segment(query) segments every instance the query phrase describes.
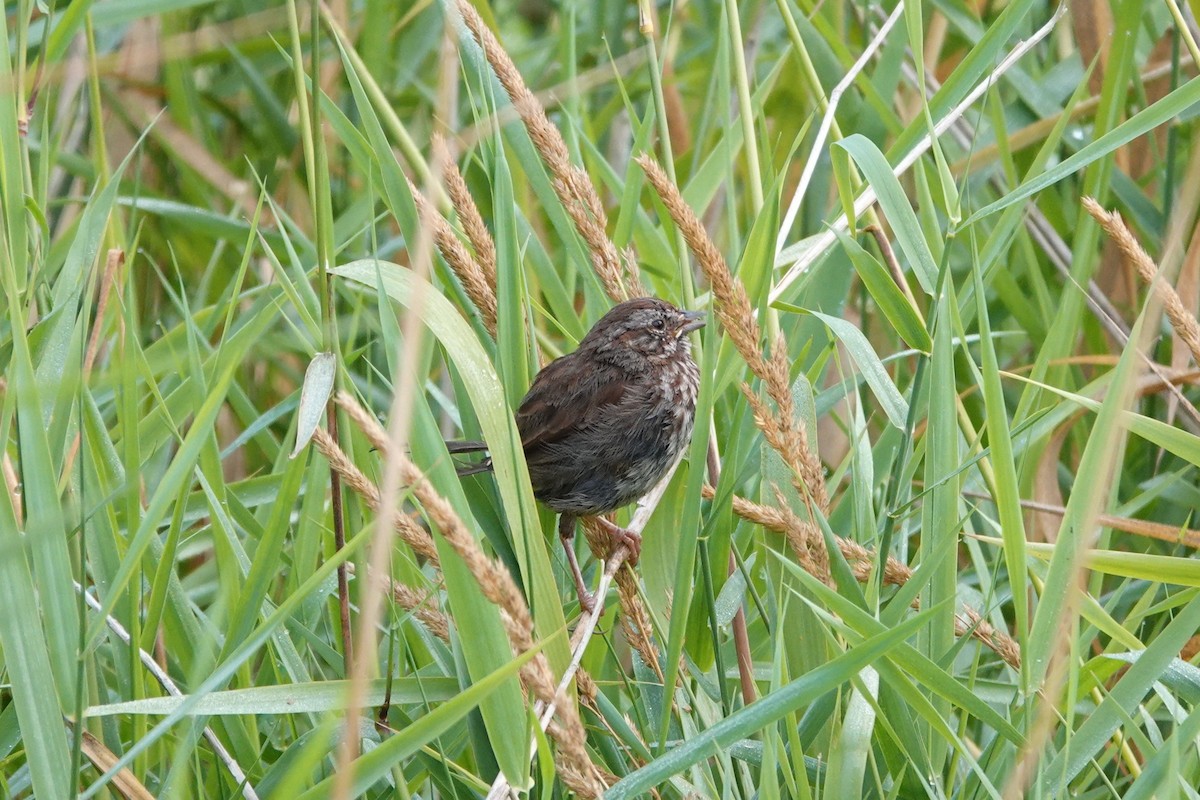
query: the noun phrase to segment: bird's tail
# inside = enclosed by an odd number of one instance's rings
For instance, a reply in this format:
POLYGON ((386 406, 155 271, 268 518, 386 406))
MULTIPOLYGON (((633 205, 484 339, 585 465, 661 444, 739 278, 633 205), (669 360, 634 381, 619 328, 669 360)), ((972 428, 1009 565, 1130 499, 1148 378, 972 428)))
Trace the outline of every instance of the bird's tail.
MULTIPOLYGON (((487 450, 487 444, 482 441, 459 440, 445 442, 448 451, 451 455, 478 452, 487 450)), ((460 464, 456 464, 456 474, 461 477, 491 471, 493 467, 490 456, 479 462, 460 464)))

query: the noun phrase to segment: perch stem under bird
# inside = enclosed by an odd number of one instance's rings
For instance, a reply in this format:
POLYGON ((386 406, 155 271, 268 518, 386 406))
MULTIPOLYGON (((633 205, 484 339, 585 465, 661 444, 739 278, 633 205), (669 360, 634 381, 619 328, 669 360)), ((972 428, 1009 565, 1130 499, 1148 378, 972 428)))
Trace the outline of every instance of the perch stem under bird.
MULTIPOLYGON (((553 361, 538 373, 517 411, 516 422, 536 499, 560 515, 558 526, 582 608, 591 613, 597 600, 587 588, 572 545, 579 516, 596 516, 617 544, 629 548, 631 564, 640 556, 641 536, 600 516, 632 503, 651 490, 684 452, 693 430, 699 375, 687 334, 705 325, 705 312, 683 311, 658 298, 638 298, 616 305, 586 334, 576 350, 553 361)), ((486 442, 448 442, 452 455, 486 450, 486 442)), ((458 468, 460 476, 492 469, 490 458, 458 468)))

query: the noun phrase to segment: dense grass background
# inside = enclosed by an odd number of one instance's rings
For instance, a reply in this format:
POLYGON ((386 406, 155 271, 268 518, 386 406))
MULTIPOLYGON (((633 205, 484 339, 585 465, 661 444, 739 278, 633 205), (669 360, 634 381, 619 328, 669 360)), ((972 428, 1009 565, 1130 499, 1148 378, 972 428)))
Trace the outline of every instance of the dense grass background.
MULTIPOLYGON (((796 0, 667 3, 508 1, 478 6, 602 198, 613 243, 635 249, 648 291, 692 308, 710 308, 709 286, 634 157, 648 151, 669 171, 749 295, 765 346, 783 337, 797 411, 824 463, 831 505, 815 529, 866 546, 867 557, 848 564, 835 546, 827 584, 803 571, 783 537, 733 514, 734 496, 809 514, 738 386, 761 386, 714 316, 696 343, 704 374, 696 442, 648 522, 638 584, 663 677, 630 649, 616 595, 581 661, 600 693, 580 705, 588 758, 606 773, 610 796, 715 797, 1200 797, 1200 601, 1197 365, 1134 270, 1080 203, 1086 195, 1121 213, 1194 317, 1200 288, 1197 25, 1175 2, 1080 0, 1060 19, 1047 3, 908 2, 878 47, 869 44, 895 6, 796 0), (1020 645, 1019 669, 954 627, 965 606, 1020 645), (710 435, 721 462, 714 500, 701 499, 710 435), (832 223, 868 190, 881 200, 842 228, 832 223), (886 580, 879 552, 913 568, 901 586, 886 580), (751 664, 738 669, 735 614, 742 609, 751 664), (1049 24, 1030 51, 996 77, 1005 56, 1049 24), (871 224, 896 253, 903 286, 893 280, 871 224), (904 156, 945 120, 953 124, 913 161, 904 156), (856 79, 833 91, 865 51, 856 79)), ((342 483, 336 514, 327 459, 306 443, 334 383, 374 410, 486 552, 511 570, 531 608, 534 637, 557 677, 579 612, 549 515, 534 506, 511 434, 511 411, 542 361, 570 350, 611 302, 529 136, 451 2, 193 0, 8 1, 0 25, 0 242, 3 477, 0 507, 0 797, 480 797, 500 770, 539 799, 563 795, 561 745, 535 733, 501 615, 388 462, 343 414, 337 435, 350 460, 384 490, 384 510, 433 527, 442 567, 377 533, 377 513, 342 483), (429 146, 435 131, 446 135, 497 246, 497 336, 432 245, 405 177, 453 220, 429 146), (486 433, 500 474, 458 481, 441 441, 486 433), (368 561, 449 617, 449 640, 367 582, 368 561), (344 633, 336 569, 351 562, 344 633), (346 638, 357 654, 357 690, 347 682, 346 638), (371 724, 388 695, 387 725, 371 724)))

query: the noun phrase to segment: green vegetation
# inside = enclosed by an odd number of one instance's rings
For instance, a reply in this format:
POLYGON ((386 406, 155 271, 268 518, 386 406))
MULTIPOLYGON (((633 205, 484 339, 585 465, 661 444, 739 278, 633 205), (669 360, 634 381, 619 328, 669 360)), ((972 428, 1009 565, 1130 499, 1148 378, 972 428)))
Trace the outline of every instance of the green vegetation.
POLYGON ((8 309, 0 324, 0 467, 0 798, 483 797, 504 778, 529 796, 784 798, 1200 798, 1200 685, 1198 325, 1200 174, 1196 23, 1176 2, 1073 3, 1070 15, 1040 2, 863 4, 785 0, 482 2, 466 25, 455 0, 248 3, 242 0, 8 0, 0 26, 0 274, 8 309), (650 513, 617 515, 645 533, 640 564, 596 560, 577 536, 589 579, 611 589, 599 626, 581 616, 552 516, 533 501, 511 413, 534 374, 637 286, 711 317, 694 341, 702 374, 696 437, 650 513), (496 472, 459 479, 444 439, 487 439, 496 472))

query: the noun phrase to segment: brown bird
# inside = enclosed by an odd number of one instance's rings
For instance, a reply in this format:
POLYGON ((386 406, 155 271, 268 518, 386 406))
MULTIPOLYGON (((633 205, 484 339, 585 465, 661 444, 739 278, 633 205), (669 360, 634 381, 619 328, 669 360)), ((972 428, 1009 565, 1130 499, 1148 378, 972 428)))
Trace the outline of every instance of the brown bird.
MULTIPOLYGON (((538 373, 515 415, 536 499, 559 514, 559 528, 582 608, 592 612, 596 600, 586 587, 572 546, 578 516, 600 516, 636 501, 652 489, 686 449, 693 429, 699 377, 687 334, 705 325, 703 312, 682 311, 657 298, 637 298, 617 305, 595 324, 575 351, 550 363, 538 373)), ((600 518, 612 534, 628 547, 633 564, 640 555, 641 536, 600 518)), ((450 451, 459 453, 486 447, 480 442, 450 443, 450 451)), ((490 469, 489 460, 460 469, 461 475, 490 469)))

